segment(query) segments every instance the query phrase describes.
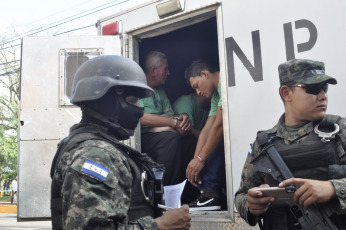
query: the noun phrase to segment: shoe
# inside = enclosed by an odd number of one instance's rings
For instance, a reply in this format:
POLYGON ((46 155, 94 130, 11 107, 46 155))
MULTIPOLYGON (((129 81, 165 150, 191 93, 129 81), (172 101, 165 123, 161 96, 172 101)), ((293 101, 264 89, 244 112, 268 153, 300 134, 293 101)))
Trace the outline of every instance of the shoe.
POLYGON ((189 211, 204 211, 219 210, 221 209, 221 205, 218 197, 209 198, 204 196, 202 193, 199 198, 193 202, 189 204, 189 211))

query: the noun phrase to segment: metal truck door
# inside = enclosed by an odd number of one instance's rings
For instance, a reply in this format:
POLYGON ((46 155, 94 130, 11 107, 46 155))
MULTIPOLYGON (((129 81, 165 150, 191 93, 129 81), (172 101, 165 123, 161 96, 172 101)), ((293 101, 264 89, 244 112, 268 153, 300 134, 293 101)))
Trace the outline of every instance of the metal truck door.
POLYGON ((21 64, 20 101, 19 117, 20 123, 19 131, 18 176, 18 220, 35 219, 45 219, 50 217, 50 186, 51 182, 50 173, 51 164, 58 142, 68 135, 70 126, 80 121, 81 115, 80 108, 73 105, 69 102, 74 74, 80 65, 93 57, 111 54, 122 55, 121 40, 119 36, 88 36, 84 37, 24 37, 22 41, 21 64))

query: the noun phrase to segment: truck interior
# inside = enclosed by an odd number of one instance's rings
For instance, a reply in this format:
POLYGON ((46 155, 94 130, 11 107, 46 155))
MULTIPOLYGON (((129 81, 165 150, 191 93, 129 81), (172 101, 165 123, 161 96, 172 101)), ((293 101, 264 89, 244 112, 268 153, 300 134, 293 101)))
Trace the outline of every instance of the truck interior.
POLYGON ((163 88, 164 88, 171 103, 171 104, 180 96, 186 94, 190 94, 194 92, 184 78, 185 71, 194 60, 202 59, 210 63, 214 68, 219 69, 219 63, 218 44, 217 31, 216 16, 213 17, 198 23, 157 36, 148 38, 141 39, 139 42, 139 63, 141 66, 145 56, 148 52, 155 50, 165 53, 168 59, 170 74, 163 88))
MULTIPOLYGON (((214 69, 219 70, 219 60, 217 28, 217 20, 215 14, 215 15, 197 23, 191 24, 160 35, 150 37, 141 39, 138 40, 138 51, 139 63, 143 68, 143 64, 146 54, 151 51, 159 51, 165 53, 167 57, 169 66, 170 75, 163 87, 172 105, 176 99, 182 95, 191 94, 195 92, 187 82, 184 77, 185 71, 194 60, 201 59, 207 61, 214 69)), ((227 210, 226 201, 222 207, 222 210, 227 210)))

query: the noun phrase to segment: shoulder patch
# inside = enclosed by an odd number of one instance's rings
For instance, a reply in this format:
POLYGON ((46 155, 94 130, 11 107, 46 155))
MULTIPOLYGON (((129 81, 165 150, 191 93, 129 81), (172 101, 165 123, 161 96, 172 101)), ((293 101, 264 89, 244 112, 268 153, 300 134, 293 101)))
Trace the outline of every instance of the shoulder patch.
POLYGON ((109 169, 108 169, 97 163, 91 160, 87 159, 83 165, 82 170, 85 174, 92 176, 101 180, 102 181, 104 181, 108 175, 109 169))

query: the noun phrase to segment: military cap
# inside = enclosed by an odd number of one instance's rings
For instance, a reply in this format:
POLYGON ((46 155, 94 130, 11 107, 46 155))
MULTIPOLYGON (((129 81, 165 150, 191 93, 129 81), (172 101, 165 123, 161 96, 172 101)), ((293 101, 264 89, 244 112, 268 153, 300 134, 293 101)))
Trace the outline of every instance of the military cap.
POLYGON ((294 82, 306 84, 315 84, 319 83, 326 82, 330 84, 337 84, 336 79, 325 74, 325 70, 324 63, 322 62, 305 59, 293 59, 279 65, 278 70, 279 71, 280 85, 290 82, 294 82))

